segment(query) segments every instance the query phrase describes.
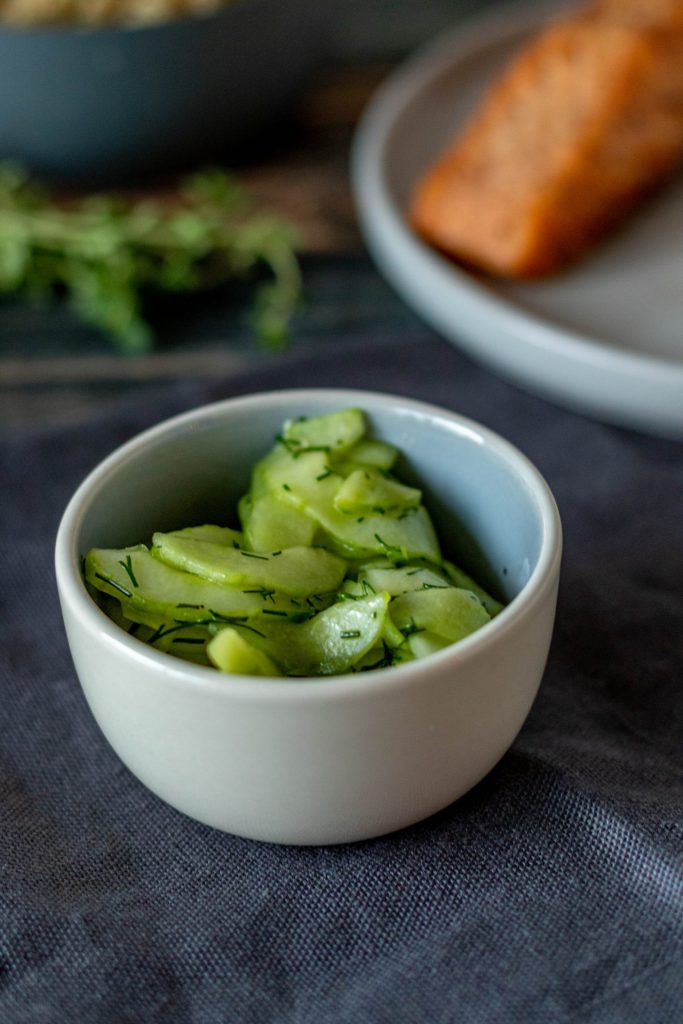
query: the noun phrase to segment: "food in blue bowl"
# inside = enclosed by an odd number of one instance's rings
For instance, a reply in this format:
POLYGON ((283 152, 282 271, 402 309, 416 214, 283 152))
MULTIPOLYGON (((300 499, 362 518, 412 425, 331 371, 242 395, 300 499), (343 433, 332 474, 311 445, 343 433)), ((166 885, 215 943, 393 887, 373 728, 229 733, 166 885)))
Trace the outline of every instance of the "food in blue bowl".
POLYGON ((3 69, 0 96, 0 156, 18 159, 36 173, 53 178, 86 183, 117 183, 210 159, 240 160, 248 147, 266 142, 286 107, 320 59, 324 5, 310 0, 235 0, 210 12, 137 23, 0 24, 0 65, 3 69))

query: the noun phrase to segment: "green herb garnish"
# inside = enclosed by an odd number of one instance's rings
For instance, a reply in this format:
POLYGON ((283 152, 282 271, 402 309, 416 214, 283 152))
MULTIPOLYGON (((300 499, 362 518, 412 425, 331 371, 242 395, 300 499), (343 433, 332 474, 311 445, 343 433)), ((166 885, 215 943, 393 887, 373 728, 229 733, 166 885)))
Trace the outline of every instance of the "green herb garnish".
POLYGON ((119 563, 130 578, 132 585, 137 589, 139 585, 138 582, 134 574, 132 566, 132 559, 130 555, 128 555, 125 560, 119 560, 119 563))
POLYGON ((248 594, 252 593, 260 595, 264 601, 269 600, 274 603, 275 601, 275 590, 264 587, 257 588, 246 589, 241 592, 248 594))
POLYGON ((115 581, 111 578, 99 573, 94 573, 95 577, 108 584, 128 598, 132 597, 132 592, 115 581))
POLYGON ((300 273, 295 251, 297 237, 293 225, 275 216, 251 212, 244 195, 232 176, 220 169, 208 169, 183 180, 174 194, 165 198, 134 198, 97 194, 66 202, 55 200, 12 162, 0 163, 0 294, 44 298, 64 298, 82 319, 107 333, 121 350, 143 352, 152 347, 152 331, 144 316, 144 297, 151 292, 191 292, 215 286, 235 278, 241 279, 265 266, 274 279, 257 290, 250 319, 256 337, 268 347, 280 347, 287 339, 289 322, 300 301, 300 273))
POLYGON ((396 556, 401 557, 403 553, 401 548, 397 546, 389 544, 385 541, 382 538, 377 532, 373 536, 390 557, 392 556, 396 559, 396 556))

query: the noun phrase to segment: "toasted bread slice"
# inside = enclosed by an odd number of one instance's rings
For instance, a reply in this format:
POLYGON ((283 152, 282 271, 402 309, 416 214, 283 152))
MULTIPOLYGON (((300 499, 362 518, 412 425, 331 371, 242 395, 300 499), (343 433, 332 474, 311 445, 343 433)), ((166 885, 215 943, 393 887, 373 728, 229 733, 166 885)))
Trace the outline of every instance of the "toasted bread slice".
MULTIPOLYGON (((603 0, 595 8, 543 30, 523 51, 495 84, 464 133, 418 184, 409 214, 415 227, 425 238, 451 255, 502 276, 533 277, 553 273, 572 261, 625 215, 646 194, 668 177, 683 161, 683 32, 674 27, 672 15, 666 28, 639 15, 651 0, 603 0)), ((671 7, 679 17, 682 5, 671 0, 652 0, 658 8, 671 7)))

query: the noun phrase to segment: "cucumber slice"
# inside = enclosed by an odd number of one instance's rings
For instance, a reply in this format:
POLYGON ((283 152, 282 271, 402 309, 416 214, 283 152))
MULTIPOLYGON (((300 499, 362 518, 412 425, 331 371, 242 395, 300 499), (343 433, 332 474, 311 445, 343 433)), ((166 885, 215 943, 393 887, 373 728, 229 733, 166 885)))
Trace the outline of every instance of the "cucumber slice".
POLYGON ((97 599, 100 606, 113 621, 136 639, 161 650, 195 663, 209 665, 206 654, 206 644, 211 635, 206 626, 180 624, 135 608, 125 599, 120 601, 100 591, 97 599))
POLYGON ((422 496, 421 491, 382 476, 376 469, 357 469, 349 475, 337 492, 334 501, 335 509, 345 513, 377 512, 381 515, 399 514, 407 509, 415 509, 421 504, 422 496))
POLYGON ((244 538, 241 532, 233 529, 216 525, 206 524, 170 532, 168 535, 184 539, 201 541, 227 547, 240 548, 244 547, 244 538))
POLYGON ((439 588, 410 592, 395 598, 391 604, 391 616, 396 626, 407 635, 417 635, 418 631, 425 630, 433 633, 451 643, 464 638, 490 621, 490 616, 475 594, 470 591, 451 587, 439 588))
POLYGON ((450 642, 429 631, 425 630, 421 632, 417 632, 409 637, 408 642, 412 653, 415 659, 420 659, 436 652, 450 646, 450 642))
POLYGON ((382 633, 382 640, 390 647, 395 649, 403 647, 405 638, 395 624, 391 615, 391 604, 390 602, 385 618, 384 627, 382 633))
POLYGON ((276 677, 282 675, 277 666, 265 652, 257 649, 242 636, 233 627, 227 627, 215 635, 206 648, 209 661, 217 668, 226 673, 254 676, 276 677))
POLYGON ((342 472, 340 465, 347 463, 352 464, 354 468, 371 466, 381 470, 388 471, 392 469, 398 457, 398 450, 392 445, 376 439, 364 438, 348 449, 343 455, 343 463, 335 458, 335 468, 337 472, 342 472))
POLYGON ((271 552, 285 548, 313 545, 317 523, 304 513, 281 501, 273 494, 265 494, 259 497, 243 503, 240 507, 240 516, 244 529, 244 537, 247 548, 253 551, 271 552))
POLYGON ((263 479, 271 492, 317 521, 330 539, 332 547, 343 556, 357 558, 373 555, 383 555, 395 561, 412 558, 424 558, 430 561, 440 561, 439 547, 431 520, 424 506, 411 510, 407 510, 398 517, 372 513, 361 515, 344 513, 333 507, 336 495, 344 480, 331 469, 323 452, 305 452, 296 459, 285 452, 269 458, 262 465, 263 479))
POLYGON ((456 587, 471 591, 477 596, 492 618, 496 616, 503 609, 504 605, 494 598, 483 588, 479 585, 466 573, 452 562, 444 560, 443 565, 451 581, 456 587))
POLYGON ((191 662, 206 665, 211 665, 207 653, 207 643, 210 639, 211 635, 205 626, 182 626, 176 625, 161 626, 157 632, 146 639, 147 643, 157 649, 191 662))
POLYGON ((414 656, 408 644, 404 643, 401 647, 393 648, 384 641, 381 645, 372 647, 354 666, 354 672, 363 672, 397 665, 414 660, 414 656))
POLYGON ((115 624, 139 640, 146 640, 152 636, 158 624, 150 625, 135 617, 127 614, 127 609, 123 603, 107 594, 93 590, 93 595, 98 605, 115 624))
POLYGON ((405 485, 389 475, 399 452, 391 445, 365 436, 365 419, 360 409, 348 409, 318 417, 288 421, 272 450, 253 468, 250 489, 237 505, 242 531, 206 524, 154 535, 152 551, 143 545, 118 550, 92 549, 85 558, 86 585, 117 623, 155 648, 230 672, 248 674, 312 676, 369 670, 424 656, 468 635, 500 611, 502 605, 453 563, 441 561, 438 541, 419 489, 405 485))
POLYGON ((300 605, 289 597, 275 593, 266 598, 260 593, 245 593, 242 589, 218 585, 172 567, 138 547, 123 549, 91 549, 85 557, 85 571, 87 582, 100 591, 116 598, 126 600, 127 608, 177 624, 205 623, 219 616, 226 618, 246 618, 261 614, 265 608, 272 612, 296 615, 301 611, 300 605))
POLYGON ((266 457, 259 465, 262 473, 262 482, 268 492, 287 504, 316 518, 314 511, 319 508, 332 507, 337 493, 345 480, 333 471, 325 454, 317 451, 303 452, 297 457, 293 457, 285 451, 277 451, 266 457))
POLYGON ((306 419, 302 418, 288 421, 284 425, 281 437, 277 439, 293 454, 307 450, 323 451, 337 454, 347 450, 362 438, 365 432, 365 417, 361 410, 353 408, 306 419))
POLYGON ((384 628, 388 599, 387 595, 373 595, 354 601, 338 602, 303 623, 265 623, 262 619, 258 621, 259 634, 249 635, 250 642, 268 654, 287 675, 304 676, 339 674, 352 670, 357 662, 374 646, 380 643, 384 628))
POLYGON ((371 564, 359 569, 358 578, 361 583, 364 579, 376 591, 385 591, 393 597, 409 592, 450 586, 449 582, 435 571, 423 567, 407 566, 403 567, 387 566, 375 566, 371 564))
POLYGON ((215 583, 244 588, 263 588, 270 596, 276 592, 297 597, 304 597, 336 589, 344 577, 346 566, 341 559, 321 548, 294 547, 270 554, 244 551, 200 541, 186 539, 174 534, 155 533, 153 537, 153 552, 163 561, 176 569, 195 574, 215 583))

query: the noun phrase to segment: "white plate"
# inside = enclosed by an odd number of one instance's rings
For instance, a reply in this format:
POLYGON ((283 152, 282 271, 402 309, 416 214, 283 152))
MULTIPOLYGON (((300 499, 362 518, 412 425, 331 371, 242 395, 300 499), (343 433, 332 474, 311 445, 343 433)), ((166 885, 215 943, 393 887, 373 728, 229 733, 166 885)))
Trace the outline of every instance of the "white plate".
POLYGON ((496 283, 457 267, 421 242, 408 227, 404 213, 413 184, 461 125, 494 75, 529 33, 541 23, 543 14, 535 9, 504 10, 451 31, 395 72, 379 90, 363 118, 354 143, 352 173, 357 206, 367 243, 381 271, 413 308, 449 340, 531 390, 604 420, 671 437, 683 437, 683 184, 670 188, 579 266, 548 282, 528 284, 496 283))

